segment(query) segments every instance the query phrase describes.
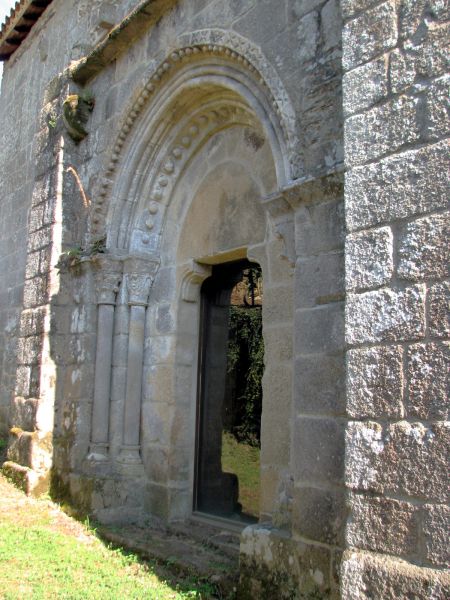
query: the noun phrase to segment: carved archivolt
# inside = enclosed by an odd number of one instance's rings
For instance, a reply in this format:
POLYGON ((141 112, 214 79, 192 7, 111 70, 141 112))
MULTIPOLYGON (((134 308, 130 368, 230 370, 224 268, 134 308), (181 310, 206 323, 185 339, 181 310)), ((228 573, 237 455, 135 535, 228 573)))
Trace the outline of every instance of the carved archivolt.
MULTIPOLYGON (((93 208, 91 232, 94 236, 104 231, 106 214, 108 209, 106 205, 121 157, 137 119, 152 96, 156 95, 163 84, 170 88, 170 78, 188 67, 199 77, 204 71, 205 78, 215 73, 207 65, 215 65, 217 69, 226 69, 228 64, 246 76, 271 107, 270 118, 275 121, 274 126, 281 134, 284 150, 294 171, 298 158, 295 148, 297 141, 294 113, 286 92, 275 71, 265 59, 260 49, 238 34, 220 30, 202 30, 180 37, 182 47, 173 51, 158 65, 153 65, 145 77, 143 86, 127 112, 115 142, 108 166, 93 208)), ((157 173, 152 179, 152 187, 147 208, 148 212, 145 222, 146 230, 151 231, 157 222, 161 204, 167 203, 174 181, 195 150, 210 133, 231 122, 252 126, 256 125, 255 116, 245 102, 239 103, 234 95, 234 101, 229 99, 221 104, 216 101, 209 107, 203 105, 201 114, 196 114, 188 123, 184 123, 177 137, 156 169, 157 173)), ((148 243, 149 236, 142 233, 142 244, 148 243)))

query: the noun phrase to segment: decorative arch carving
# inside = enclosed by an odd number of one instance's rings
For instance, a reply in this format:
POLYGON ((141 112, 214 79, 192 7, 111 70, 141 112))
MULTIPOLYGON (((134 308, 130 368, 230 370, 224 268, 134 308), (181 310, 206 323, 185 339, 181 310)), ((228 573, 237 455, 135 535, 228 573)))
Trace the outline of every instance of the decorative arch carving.
MULTIPOLYGON (((278 166, 280 185, 286 184, 298 170, 300 161, 297 149, 298 141, 293 110, 286 92, 274 69, 267 61, 259 48, 238 34, 217 29, 207 29, 180 36, 178 49, 171 51, 163 61, 149 68, 139 91, 130 104, 116 138, 111 155, 92 207, 91 233, 93 237, 105 234, 111 194, 119 173, 124 172, 123 157, 141 153, 139 164, 142 168, 151 163, 153 171, 150 186, 146 183, 145 194, 148 199, 144 221, 138 224, 142 247, 147 246, 149 251, 154 252, 159 225, 163 219, 164 206, 170 197, 170 190, 196 150, 209 136, 232 123, 252 127, 265 119, 273 132, 274 145, 278 145, 278 166), (177 89, 183 86, 187 94, 195 94, 195 86, 210 85, 211 89, 196 110, 177 122, 155 126, 159 144, 164 141, 164 159, 161 152, 156 156, 151 143, 140 152, 137 148, 138 143, 131 134, 137 122, 145 126, 146 115, 150 112, 156 113, 176 95, 177 89), (264 108, 265 114, 259 114, 245 97, 246 92, 249 97, 253 94, 264 108), (223 83, 225 79, 237 87, 234 93, 227 91, 223 83), (152 97, 152 111, 144 110, 152 97), (222 92, 214 94, 220 88, 222 92)), ((122 239, 131 224, 129 220, 122 224, 122 239)), ((133 195, 133 184, 136 190, 140 184, 130 180, 129 193, 133 195)), ((132 172, 138 169, 128 165, 128 169, 132 172)))

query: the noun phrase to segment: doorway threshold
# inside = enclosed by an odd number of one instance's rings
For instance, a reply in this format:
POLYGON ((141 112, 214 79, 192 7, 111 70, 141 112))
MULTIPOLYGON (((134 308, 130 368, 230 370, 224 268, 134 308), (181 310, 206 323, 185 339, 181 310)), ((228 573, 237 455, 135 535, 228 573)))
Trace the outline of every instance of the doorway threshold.
POLYGON ((190 520, 198 523, 225 530, 234 532, 240 534, 245 527, 254 523, 250 521, 243 520, 238 517, 234 518, 227 518, 197 511, 194 511, 190 520))

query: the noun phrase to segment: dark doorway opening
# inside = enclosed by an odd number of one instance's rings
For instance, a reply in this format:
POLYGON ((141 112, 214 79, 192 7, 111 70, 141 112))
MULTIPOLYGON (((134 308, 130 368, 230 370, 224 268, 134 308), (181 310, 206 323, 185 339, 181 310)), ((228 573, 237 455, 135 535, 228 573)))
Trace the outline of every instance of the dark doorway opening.
POLYGON ((200 346, 196 468, 194 510, 214 516, 246 522, 256 522, 259 516, 260 478, 259 458, 262 399, 262 389, 261 382, 264 365, 264 350, 262 334, 262 281, 261 268, 256 264, 245 261, 213 266, 212 276, 203 283, 202 292, 200 346))

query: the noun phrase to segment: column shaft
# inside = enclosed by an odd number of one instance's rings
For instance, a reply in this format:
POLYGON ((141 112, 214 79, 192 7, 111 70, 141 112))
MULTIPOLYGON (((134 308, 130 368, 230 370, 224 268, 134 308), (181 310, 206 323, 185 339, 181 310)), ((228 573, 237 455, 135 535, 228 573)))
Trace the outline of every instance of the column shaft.
POLYGON ((113 345, 115 302, 116 296, 121 279, 121 264, 104 256, 97 264, 96 282, 98 298, 97 336, 95 366, 94 393, 92 412, 91 437, 88 459, 95 461, 105 461, 108 457, 111 378, 113 345))
POLYGON ((124 435, 123 439, 124 447, 133 447, 129 450, 139 449, 140 432, 141 397, 143 364, 144 342, 145 316, 145 306, 132 305, 130 312, 128 358, 125 411, 124 416, 124 435))
POLYGON ((114 315, 114 305, 106 304, 99 304, 98 311, 98 326, 96 355, 93 410, 92 421, 91 444, 91 454, 103 454, 107 450, 109 431, 109 414, 113 337, 114 315))

